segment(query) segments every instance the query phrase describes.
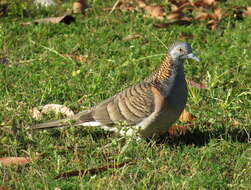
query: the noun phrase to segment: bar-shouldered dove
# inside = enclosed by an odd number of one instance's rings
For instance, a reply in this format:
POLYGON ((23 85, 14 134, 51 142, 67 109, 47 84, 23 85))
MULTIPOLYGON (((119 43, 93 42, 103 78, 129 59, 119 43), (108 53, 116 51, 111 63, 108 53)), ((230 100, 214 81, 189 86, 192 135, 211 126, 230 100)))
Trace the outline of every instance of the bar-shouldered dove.
POLYGON ((132 135, 132 130, 136 129, 138 134, 142 137, 146 138, 150 138, 155 136, 159 136, 166 133, 169 127, 178 119, 184 108, 187 100, 187 89, 183 65, 184 60, 187 59, 199 60, 192 52, 191 46, 185 42, 177 42, 170 46, 167 54, 159 68, 143 81, 128 88, 106 100, 87 110, 79 113, 70 118, 63 119, 61 120, 51 121, 33 126, 32 128, 39 129, 58 127, 69 125, 74 126, 99 126, 104 129, 112 131, 118 132, 122 135, 132 135), (116 127, 120 122, 125 123, 120 127, 116 127))

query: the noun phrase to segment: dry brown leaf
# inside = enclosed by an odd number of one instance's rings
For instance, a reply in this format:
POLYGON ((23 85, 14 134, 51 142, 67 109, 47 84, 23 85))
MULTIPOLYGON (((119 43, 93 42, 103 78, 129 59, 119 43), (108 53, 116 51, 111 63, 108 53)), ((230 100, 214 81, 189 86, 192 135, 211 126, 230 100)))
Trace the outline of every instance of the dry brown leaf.
POLYGON ((239 126, 241 124, 238 120, 234 119, 232 119, 231 123, 232 121, 232 126, 235 127, 239 126))
POLYGON ((178 6, 174 4, 171 5, 171 12, 181 12, 185 9, 189 7, 191 7, 191 3, 189 1, 185 1, 181 4, 178 5, 180 6, 178 6))
POLYGON ((125 41, 133 39, 142 38, 143 36, 139 34, 130 34, 126 37, 122 39, 125 41))
POLYGON ((37 24, 40 23, 46 23, 46 24, 50 23, 54 24, 61 23, 69 24, 75 21, 75 18, 71 15, 63 15, 65 16, 55 17, 51 17, 40 19, 35 20, 32 22, 26 22, 21 24, 24 25, 29 25, 33 23, 37 24))
POLYGON ((214 0, 202 0, 203 2, 204 3, 208 5, 212 5, 216 3, 216 1, 214 0))
POLYGON ((90 174, 91 175, 97 174, 108 170, 108 169, 112 168, 114 169, 121 168, 127 165, 131 165, 135 163, 133 162, 127 161, 129 162, 124 162, 120 164, 115 165, 115 164, 103 166, 98 168, 94 168, 86 170, 81 170, 66 172, 59 175, 54 178, 57 179, 61 179, 69 177, 78 176, 82 176, 90 174))
POLYGON ((163 19, 164 17, 164 10, 163 6, 159 5, 147 5, 144 0, 123 0, 119 1, 116 1, 116 2, 112 8, 102 8, 102 10, 107 11, 113 12, 111 11, 116 10, 135 11, 135 10, 137 11, 141 9, 142 10, 146 13, 146 16, 158 19, 163 19))
POLYGON ((52 111, 52 112, 56 112, 54 113, 58 114, 60 113, 67 117, 72 117, 74 114, 74 112, 67 107, 62 105, 56 104, 46 104, 48 105, 41 106, 37 108, 36 107, 31 110, 31 115, 33 118, 38 120, 42 118, 42 114, 47 114, 52 111))
POLYGON ((137 10, 138 7, 136 6, 138 5, 135 1, 129 0, 119 0, 119 1, 116 7, 111 8, 114 9, 118 9, 124 11, 122 10, 128 11, 132 11, 137 10))
MULTIPOLYGON (((179 2, 175 1, 172 0, 171 3, 173 3, 171 7, 171 11, 167 17, 170 20, 187 20, 188 22, 188 18, 184 12, 182 12, 186 10, 185 9, 191 8, 191 4, 188 0, 182 1, 179 2)), ((193 19, 191 18, 189 18, 189 19, 193 19)))
POLYGON ((209 20, 207 19, 211 18, 210 14, 205 12, 197 12, 196 15, 196 19, 199 20, 209 20))
POLYGON ((179 121, 184 122, 188 122, 193 120, 196 118, 194 116, 185 110, 184 110, 180 116, 179 119, 179 121))
POLYGON ((83 8, 82 10, 82 4, 79 2, 73 2, 72 9, 73 13, 76 13, 74 14, 78 13, 82 13, 83 8))
MULTIPOLYGON (((221 19, 222 15, 222 12, 220 8, 217 8, 213 11, 215 12, 211 14, 204 12, 197 12, 196 17, 197 20, 209 20, 207 19, 215 20, 215 23, 217 20, 217 22, 221 19)), ((212 22, 214 21, 209 21, 212 22)))
POLYGON ((0 164, 4 165, 2 166, 18 165, 25 165, 33 161, 38 159, 39 158, 34 158, 32 159, 28 157, 6 157, 4 158, 0 158, 0 164))
POLYGON ((168 20, 179 20, 184 17, 184 13, 180 12, 176 11, 178 12, 172 12, 167 16, 168 20))
POLYGON ((213 30, 215 30, 217 28, 219 21, 215 20, 212 20, 208 21, 208 26, 213 30))
POLYGON ((37 120, 41 120, 42 118, 42 114, 39 110, 39 109, 35 107, 36 108, 34 108, 31 110, 30 111, 31 117, 37 120))
POLYGON ((220 8, 216 8, 214 11, 213 15, 212 13, 213 19, 218 20, 220 20, 222 16, 222 12, 220 8))
POLYGON ((163 6, 157 5, 147 5, 143 7, 143 8, 146 13, 148 17, 149 16, 153 18, 160 19, 160 20, 164 19, 164 10, 163 6))
POLYGON ((202 7, 207 8, 208 7, 215 6, 216 5, 216 1, 214 0, 200 0, 196 1, 192 4, 197 7, 202 7))
POLYGON ((215 12, 211 14, 204 12, 197 12, 196 19, 199 20, 210 20, 208 21, 208 25, 212 30, 216 29, 222 17, 222 12, 220 8, 217 8, 213 11, 215 12))
POLYGON ((56 104, 48 104, 42 107, 42 111, 41 112, 45 114, 50 113, 48 112, 53 111, 57 114, 57 113, 61 113, 67 117, 72 117, 74 114, 74 112, 67 107, 62 105, 56 104))
POLYGON ((145 0, 139 0, 137 1, 139 8, 144 8, 146 5, 144 1, 145 0))
POLYGON ((73 13, 84 13, 84 10, 88 8, 88 5, 86 0, 78 0, 80 1, 74 2, 72 7, 73 13))
POLYGON ((178 135, 187 133, 190 129, 190 127, 188 126, 180 126, 175 125, 171 126, 168 130, 168 134, 171 136, 176 136, 178 135))
POLYGON ((0 190, 7 190, 9 189, 5 186, 0 186, 0 190))
POLYGON ((179 0, 178 1, 176 0, 169 0, 169 2, 177 7, 180 7, 187 3, 189 3, 189 0, 181 0, 183 1, 179 0))
POLYGON ((251 7, 247 7, 245 12, 242 14, 249 16, 251 16, 251 7))
POLYGON ((192 80, 189 80, 188 83, 191 87, 200 89, 204 89, 207 88, 206 85, 202 84, 203 83, 198 83, 192 80))

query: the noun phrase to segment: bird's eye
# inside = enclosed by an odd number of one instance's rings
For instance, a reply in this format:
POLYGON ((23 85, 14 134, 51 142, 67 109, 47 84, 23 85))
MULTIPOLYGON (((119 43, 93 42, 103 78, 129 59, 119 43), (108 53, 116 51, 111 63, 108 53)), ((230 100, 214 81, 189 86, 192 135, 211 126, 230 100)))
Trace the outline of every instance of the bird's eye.
POLYGON ((178 49, 180 50, 178 51, 183 52, 183 49, 181 48, 178 49))

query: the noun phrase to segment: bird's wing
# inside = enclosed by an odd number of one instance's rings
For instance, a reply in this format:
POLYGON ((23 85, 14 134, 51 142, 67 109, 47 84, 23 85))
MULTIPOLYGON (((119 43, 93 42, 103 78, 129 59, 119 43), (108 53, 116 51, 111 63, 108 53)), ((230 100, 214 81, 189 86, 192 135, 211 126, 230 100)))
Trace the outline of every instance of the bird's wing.
MULTIPOLYGON (((140 83, 128 88, 114 96, 102 102, 96 106, 92 108, 91 113, 93 121, 101 123, 103 125, 109 126, 116 123, 120 122, 124 122, 129 125, 134 125, 140 122, 147 117, 153 112, 155 108, 155 104, 154 95, 152 89, 153 87, 151 83, 145 82, 140 83)), ((85 122, 85 115, 82 119, 80 115, 78 123, 81 121, 85 122)))
POLYGON ((96 106, 88 110, 79 113, 75 115, 71 118, 62 119, 62 120, 51 121, 33 126, 31 127, 34 129, 39 129, 59 127, 68 125, 99 126, 111 126, 120 122, 123 122, 123 124, 132 125, 136 125, 149 116, 155 111, 160 110, 163 102, 163 98, 161 94, 151 83, 147 82, 143 82, 130 87, 108 99, 100 103, 96 106))

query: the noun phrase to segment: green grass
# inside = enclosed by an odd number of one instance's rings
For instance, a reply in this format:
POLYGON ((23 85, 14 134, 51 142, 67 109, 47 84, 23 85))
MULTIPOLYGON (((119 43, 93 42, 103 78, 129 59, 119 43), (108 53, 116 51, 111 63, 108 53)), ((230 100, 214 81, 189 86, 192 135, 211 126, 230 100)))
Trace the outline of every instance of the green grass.
MULTIPOLYGON (((64 189, 219 189, 251 189, 251 148, 250 144, 251 126, 251 82, 250 78, 251 36, 251 17, 246 17, 243 21, 224 18, 217 30, 212 31, 203 23, 197 23, 187 26, 174 25, 163 29, 153 28, 154 19, 144 18, 141 13, 123 12, 116 11, 111 14, 95 9, 84 16, 77 16, 75 23, 69 25, 61 24, 43 24, 23 26, 19 23, 35 19, 32 17, 16 18, 12 16, 1 18, 0 41, 0 58, 7 57, 10 63, 0 65, 0 157, 15 156, 35 156, 38 152, 42 158, 25 166, 0 167, 0 186, 6 186, 10 189, 53 189, 57 187, 64 189), (183 34, 194 35, 194 39, 188 39, 201 62, 187 62, 185 66, 187 79, 202 82, 207 85, 206 89, 189 88, 189 97, 187 108, 196 117, 195 124, 190 133, 175 137, 169 137, 161 143, 142 141, 129 141, 99 129, 68 128, 43 131, 30 131, 29 126, 36 122, 31 116, 29 110, 35 107, 51 103, 66 105, 76 113, 96 104, 128 86, 141 80, 159 65, 166 51, 160 40, 167 46, 180 38, 183 34), (117 164, 125 161, 132 161, 136 164, 118 169, 113 169, 94 175, 57 180, 53 178, 64 171, 89 169, 111 164, 117 164), (86 56, 86 61, 80 62, 68 58, 63 54, 73 54, 86 56), (142 38, 124 41, 123 38, 134 33, 141 34, 142 38), (238 121, 239 125, 233 126, 234 119, 238 121), (73 74, 79 70, 80 74, 73 74)), ((92 7, 111 7, 115 1, 101 2, 92 1, 92 7)), ((51 10, 44 10, 37 18, 54 14, 51 10)), ((230 7, 236 4, 229 2, 219 4, 223 7, 230 7)), ((43 121, 59 117, 52 114, 44 117, 43 121)), ((242 6, 248 6, 247 1, 238 1, 242 6)))

